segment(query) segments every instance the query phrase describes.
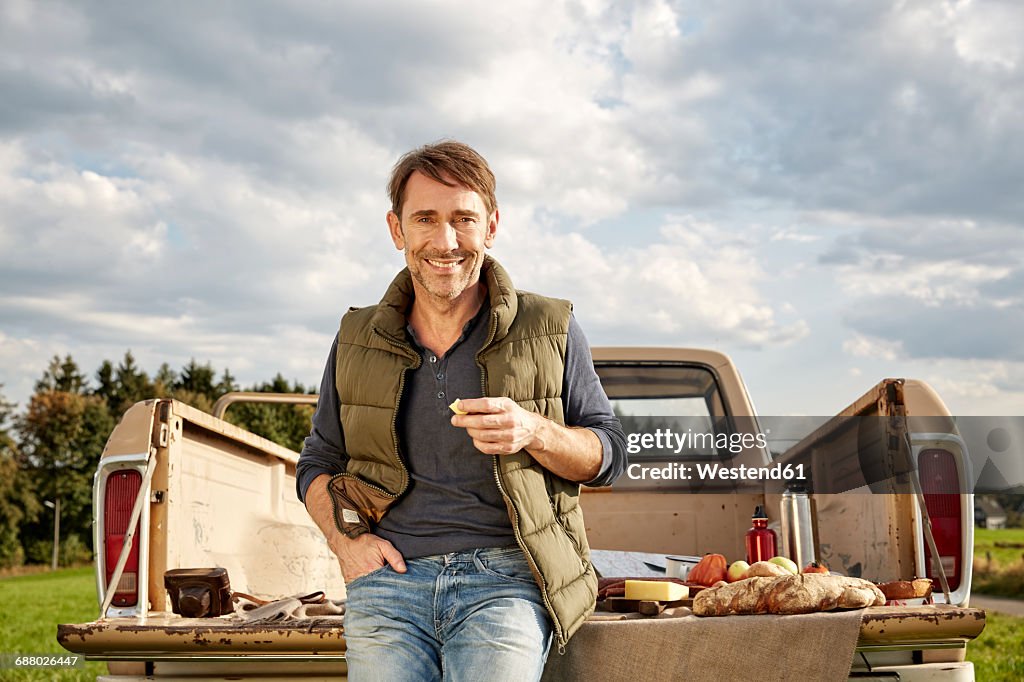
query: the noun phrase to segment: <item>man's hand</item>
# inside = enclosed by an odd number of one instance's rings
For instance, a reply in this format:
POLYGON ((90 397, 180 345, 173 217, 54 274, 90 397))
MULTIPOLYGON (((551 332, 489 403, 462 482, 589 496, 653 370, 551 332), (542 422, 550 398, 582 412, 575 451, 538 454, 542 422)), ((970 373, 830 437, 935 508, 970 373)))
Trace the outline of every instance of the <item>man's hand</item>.
POLYGON ((597 435, 588 428, 563 427, 548 419, 524 409, 510 398, 460 399, 455 406, 468 413, 452 415, 451 425, 466 429, 476 448, 484 454, 497 455, 512 454, 524 449, 539 463, 551 472, 568 480, 582 482, 592 480, 602 468, 603 447, 597 435))
POLYGON ((338 532, 328 539, 328 545, 338 558, 344 579, 348 583, 356 579, 388 564, 397 572, 402 573, 406 572, 406 566, 403 557, 389 541, 370 533, 363 534, 351 539, 338 532))
POLYGON ((456 414, 450 419, 453 426, 465 428, 472 439, 476 448, 485 454, 498 455, 512 454, 524 449, 543 449, 543 443, 539 436, 548 420, 519 406, 516 402, 508 398, 479 398, 458 400, 458 407, 469 414, 462 415, 456 414))
POLYGON ((403 557, 391 543, 380 537, 366 532, 353 539, 346 537, 335 525, 333 514, 333 507, 327 486, 331 478, 328 474, 322 474, 313 480, 306 493, 305 504, 311 517, 323 533, 331 550, 337 556, 344 579, 349 582, 387 564, 391 565, 396 572, 404 573, 406 568, 403 557))

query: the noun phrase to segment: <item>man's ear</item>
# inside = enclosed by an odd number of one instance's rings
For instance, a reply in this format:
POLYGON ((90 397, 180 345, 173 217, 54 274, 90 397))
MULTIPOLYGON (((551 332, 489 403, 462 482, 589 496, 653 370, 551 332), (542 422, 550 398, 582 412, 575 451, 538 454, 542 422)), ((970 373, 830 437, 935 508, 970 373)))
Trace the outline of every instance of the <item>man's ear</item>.
POLYGON ((405 246, 405 241, 399 217, 392 211, 388 211, 386 218, 390 235, 397 250, 404 250, 405 246))
POLYGON ((498 227, 499 219, 499 213, 498 209, 495 209, 488 222, 484 243, 485 247, 489 248, 493 247, 498 227))

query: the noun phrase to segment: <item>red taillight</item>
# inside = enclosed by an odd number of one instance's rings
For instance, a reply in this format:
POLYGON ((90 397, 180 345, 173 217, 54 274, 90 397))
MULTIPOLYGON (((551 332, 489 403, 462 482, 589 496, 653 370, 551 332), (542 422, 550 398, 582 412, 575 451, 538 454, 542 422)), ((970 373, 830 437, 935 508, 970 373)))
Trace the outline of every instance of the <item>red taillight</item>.
MULTIPOLYGON (((141 474, 134 470, 125 470, 113 473, 107 479, 104 500, 104 551, 106 575, 106 584, 109 585, 122 550, 127 533, 133 506, 141 485, 141 474)), ((129 555, 119 582, 114 591, 112 605, 121 607, 137 605, 138 600, 139 540, 137 531, 129 555)))
MULTIPOLYGON (((930 518, 936 546, 951 592, 959 587, 962 573, 961 559, 962 555, 962 506, 966 498, 962 493, 954 456, 950 452, 940 449, 929 449, 921 452, 918 457, 919 474, 926 507, 930 518)), ((926 576, 933 579, 937 590, 940 584, 938 573, 933 565, 929 545, 925 542, 925 558, 926 576)))

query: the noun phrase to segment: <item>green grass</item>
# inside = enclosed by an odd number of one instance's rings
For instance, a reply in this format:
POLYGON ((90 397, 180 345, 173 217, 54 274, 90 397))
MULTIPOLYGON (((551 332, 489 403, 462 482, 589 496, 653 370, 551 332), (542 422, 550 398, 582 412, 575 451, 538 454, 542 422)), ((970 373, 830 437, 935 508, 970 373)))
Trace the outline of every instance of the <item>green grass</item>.
POLYGON ((1024 678, 1024 619, 996 613, 989 611, 986 618, 986 627, 980 636, 967 646, 967 660, 974 663, 976 680, 987 682, 1018 682, 1024 678))
MULTIPOLYGON (((93 568, 86 567, 0 579, 0 653, 53 654, 69 654, 56 641, 57 623, 80 623, 94 620, 98 614, 93 568)), ((0 670, 0 677, 3 681, 95 680, 96 676, 106 672, 106 664, 97 662, 90 662, 80 669, 12 669, 0 670)))
POLYGON ((1024 529, 1015 528, 998 530, 976 529, 974 559, 972 578, 972 592, 1019 599, 1024 599, 1024 529), (1023 545, 1019 547, 1007 547, 1007 545, 1019 545, 1023 545), (997 543, 1005 546, 996 547, 997 543))
POLYGON ((1013 528, 994 530, 975 528, 975 545, 974 554, 976 559, 986 560, 990 555, 993 562, 1000 564, 1011 564, 1024 557, 1024 528, 1013 528), (1003 544, 1018 544, 1022 546, 1015 548, 999 547, 995 546, 997 542, 1003 544))

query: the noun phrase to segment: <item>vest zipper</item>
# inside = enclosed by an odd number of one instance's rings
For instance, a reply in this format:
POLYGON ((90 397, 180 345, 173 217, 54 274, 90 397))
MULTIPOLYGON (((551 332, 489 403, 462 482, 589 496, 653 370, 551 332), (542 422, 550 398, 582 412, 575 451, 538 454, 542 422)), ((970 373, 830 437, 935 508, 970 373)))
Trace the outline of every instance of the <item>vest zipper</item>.
MULTIPOLYGON (((567 641, 564 636, 564 632, 550 601, 547 586, 543 576, 529 551, 526 547, 520 531, 518 513, 503 485, 500 478, 499 465, 499 455, 492 455, 494 479, 511 515, 512 526, 517 542, 524 554, 539 585, 542 599, 551 617, 558 642, 558 650, 560 655, 564 654, 567 641)), ((481 388, 483 397, 487 397, 487 373, 481 358, 493 340, 497 324, 497 313, 493 313, 491 317, 491 323, 487 339, 483 349, 476 354, 476 360, 481 372, 481 388)))
POLYGON ((400 381, 395 400, 395 407, 391 422, 391 431, 396 459, 402 471, 403 477, 403 487, 395 494, 384 492, 396 498, 402 495, 408 487, 410 478, 408 470, 399 452, 397 430, 397 419, 407 371, 411 369, 418 368, 422 361, 421 357, 411 346, 391 337, 375 327, 373 331, 394 347, 408 352, 411 356, 415 356, 415 364, 410 367, 404 367, 400 373, 400 381))
MULTIPOLYGON (((366 481, 346 472, 342 472, 334 475, 331 477, 330 482, 341 477, 347 477, 354 478, 359 481, 360 485, 373 489, 388 497, 395 498, 399 496, 390 492, 375 484, 366 481)), ((330 496, 335 507, 334 511, 337 512, 336 503, 333 496, 330 496)))

